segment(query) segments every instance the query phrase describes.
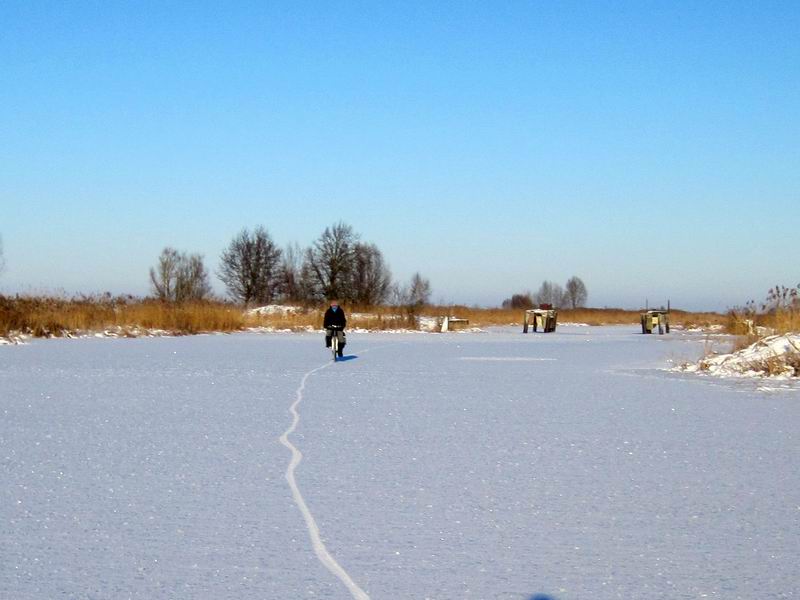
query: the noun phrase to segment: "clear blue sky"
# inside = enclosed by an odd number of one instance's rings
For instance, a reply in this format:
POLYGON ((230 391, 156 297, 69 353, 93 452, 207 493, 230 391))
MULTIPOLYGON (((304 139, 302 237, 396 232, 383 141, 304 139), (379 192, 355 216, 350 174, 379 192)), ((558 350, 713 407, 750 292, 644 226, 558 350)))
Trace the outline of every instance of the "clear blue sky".
POLYGON ((797 252, 800 217, 800 2, 230 2, 4 2, 0 4, 0 228, 7 267, 0 277, 1 292, 148 292, 147 272, 165 245, 204 254, 212 272, 223 248, 241 228, 264 224, 278 243, 310 244, 325 227, 341 219, 381 248, 397 279, 406 280, 417 270, 431 280, 435 300, 494 306, 513 293, 578 275, 587 283, 590 305, 633 307, 672 299, 673 306, 718 310, 763 297, 770 285, 800 283, 797 252))

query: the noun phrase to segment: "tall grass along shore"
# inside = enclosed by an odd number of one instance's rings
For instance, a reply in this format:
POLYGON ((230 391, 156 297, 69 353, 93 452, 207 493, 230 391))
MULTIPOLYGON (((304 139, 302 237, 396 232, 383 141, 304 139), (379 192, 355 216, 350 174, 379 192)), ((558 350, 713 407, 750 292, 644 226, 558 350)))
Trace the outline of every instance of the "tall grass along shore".
MULTIPOLYGON (((71 336, 99 332, 112 332, 116 335, 133 337, 154 332, 176 335, 210 332, 231 332, 255 328, 269 328, 279 330, 298 330, 319 329, 322 324, 322 311, 317 307, 274 307, 270 310, 247 310, 239 305, 221 301, 174 303, 125 296, 113 297, 107 294, 102 296, 58 297, 30 296, 0 297, 0 336, 26 335, 36 337, 52 337, 71 336)), ((523 312, 515 309, 481 308, 462 306, 427 306, 421 309, 391 306, 367 307, 347 306, 349 325, 353 329, 382 330, 416 329, 421 315, 458 317, 469 320, 470 325, 476 327, 517 325, 522 322, 523 312)), ((639 311, 616 309, 579 308, 559 311, 559 322, 592 325, 638 324, 639 311)), ((671 319, 675 325, 691 328, 706 328, 730 325, 730 318, 716 313, 695 313, 673 310, 671 319)))

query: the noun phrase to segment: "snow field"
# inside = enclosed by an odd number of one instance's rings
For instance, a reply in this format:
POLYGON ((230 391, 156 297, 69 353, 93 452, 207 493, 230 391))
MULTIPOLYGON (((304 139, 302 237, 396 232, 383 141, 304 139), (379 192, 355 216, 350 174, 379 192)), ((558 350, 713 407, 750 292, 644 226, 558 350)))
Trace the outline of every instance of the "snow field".
POLYGON ((306 501, 297 485, 295 474, 296 469, 302 459, 302 453, 287 439, 296 429, 300 418, 297 409, 303 398, 303 393, 308 378, 323 369, 328 367, 332 364, 327 362, 324 366, 318 367, 306 373, 301 380, 301 384, 296 393, 296 400, 290 407, 292 422, 289 428, 280 436, 280 442, 292 452, 292 458, 286 472, 286 478, 291 490, 295 502, 303 515, 316 556, 325 567, 342 582, 357 600, 363 600, 368 598, 365 592, 355 583, 330 554, 321 539, 319 528, 307 505, 306 501))
POLYGON ((658 371, 675 359, 696 359, 704 348, 700 335, 637 336, 632 328, 561 328, 554 334, 523 335, 514 330, 448 335, 350 335, 346 360, 311 373, 329 360, 319 335, 243 335, 131 340, 46 340, 0 349, 0 476, 0 549, 0 598, 351 598, 355 595, 319 559, 286 476, 293 456, 279 441, 293 423, 290 408, 306 375, 295 429, 285 436, 303 455, 293 475, 329 555, 369 598, 530 598, 539 592, 555 598, 790 598, 799 595, 795 566, 800 558, 799 395, 763 393, 747 382, 698 380, 692 376, 658 371))

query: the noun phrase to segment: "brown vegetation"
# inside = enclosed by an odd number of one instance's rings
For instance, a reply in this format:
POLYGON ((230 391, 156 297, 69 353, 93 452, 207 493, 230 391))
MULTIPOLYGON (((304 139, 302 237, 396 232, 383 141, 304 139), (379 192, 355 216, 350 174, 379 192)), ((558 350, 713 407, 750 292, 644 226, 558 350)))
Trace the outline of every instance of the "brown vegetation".
MULTIPOLYGON (((796 309, 776 309, 766 313, 751 316, 755 327, 762 327, 766 329, 769 334, 779 334, 800 331, 800 310, 796 309)), ((732 318, 735 327, 742 329, 742 318, 737 318, 735 313, 732 318)))
POLYGON ((758 308, 755 301, 750 300, 744 307, 732 309, 727 316, 727 331, 736 335, 753 337, 757 339, 766 335, 800 332, 800 285, 794 288, 783 286, 777 286, 769 290, 765 301, 758 308))
POLYGON ((41 337, 59 336, 115 328, 132 334, 135 329, 161 330, 174 334, 187 334, 214 331, 234 331, 244 327, 245 323, 240 308, 229 304, 216 302, 201 302, 173 304, 153 300, 106 296, 73 298, 19 297, 14 298, 0 297, 0 337, 15 332, 41 337))
MULTIPOLYGON (((136 335, 154 330, 175 334, 191 334, 205 332, 228 332, 260 327, 292 331, 322 328, 323 311, 317 308, 305 308, 274 314, 248 314, 238 305, 217 301, 172 303, 155 300, 104 295, 72 298, 34 297, 0 297, 0 336, 7 336, 14 332, 41 337, 72 335, 88 332, 111 330, 123 335, 136 335)), ((398 307, 392 306, 369 307, 345 306, 348 316, 348 326, 352 329, 390 330, 414 328, 414 315, 451 316, 468 319, 471 326, 483 327, 490 326, 521 325, 523 318, 522 310, 457 306, 398 307)), ((590 325, 639 325, 639 311, 614 309, 576 308, 559 311, 559 323, 582 323, 590 325)), ((726 317, 715 313, 691 313, 675 310, 671 314, 672 325, 689 327, 706 327, 724 324, 726 317)))

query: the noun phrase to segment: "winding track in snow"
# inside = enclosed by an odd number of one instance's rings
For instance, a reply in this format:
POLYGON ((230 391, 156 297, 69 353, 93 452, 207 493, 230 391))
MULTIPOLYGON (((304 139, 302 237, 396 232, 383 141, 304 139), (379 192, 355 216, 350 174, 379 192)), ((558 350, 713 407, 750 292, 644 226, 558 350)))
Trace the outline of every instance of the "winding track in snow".
POLYGON ((329 362, 306 373, 301 380, 300 385, 296 391, 296 398, 289 409, 293 416, 292 424, 279 438, 281 443, 291 451, 292 457, 285 475, 291 489, 294 500, 304 517, 315 554, 323 565, 333 574, 342 581, 356 600, 369 600, 369 595, 359 587, 328 551, 321 539, 319 528, 304 499, 297 485, 294 473, 303 456, 301 452, 288 440, 288 436, 294 432, 300 420, 297 408, 303 398, 303 394, 307 380, 314 374, 334 363, 329 362))

